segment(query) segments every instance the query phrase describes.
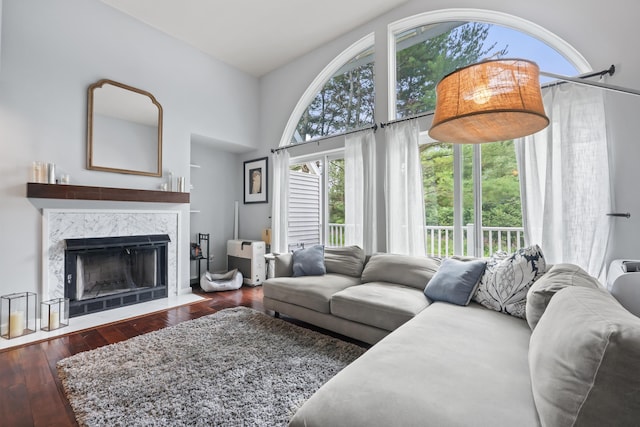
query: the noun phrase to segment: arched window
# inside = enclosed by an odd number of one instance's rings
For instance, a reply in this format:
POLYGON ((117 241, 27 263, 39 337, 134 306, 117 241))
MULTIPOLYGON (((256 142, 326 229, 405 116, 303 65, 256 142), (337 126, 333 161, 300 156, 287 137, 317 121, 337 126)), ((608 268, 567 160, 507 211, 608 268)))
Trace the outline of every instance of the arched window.
POLYGON ((481 9, 443 9, 414 15, 388 25, 389 51, 387 56, 389 73, 388 90, 389 120, 410 116, 412 112, 424 112, 432 110, 434 99, 424 98, 442 77, 455 69, 493 56, 518 57, 536 62, 542 70, 567 75, 572 75, 593 71, 584 57, 565 41, 537 24, 515 16, 499 12, 481 9), (422 83, 426 84, 426 88, 417 87, 422 83))
POLYGON ((541 69, 558 74, 575 75, 578 71, 575 66, 554 49, 541 40, 515 29, 491 23, 470 21, 448 21, 414 27, 395 34, 396 58, 395 106, 396 118, 402 118, 433 110, 435 106, 435 89, 438 82, 446 75, 457 69, 486 59, 509 58, 523 58, 537 62, 541 69))
MULTIPOLYGON (((352 45, 339 55, 319 74, 300 99, 289 120, 280 145, 293 145, 316 138, 337 135, 374 124, 374 35, 370 34, 352 45)), ((289 172, 288 209, 287 241, 289 247, 319 243, 340 246, 344 244, 345 229, 344 192, 344 161, 342 149, 336 149, 328 152, 291 159, 289 172)))
MULTIPOLYGON (((387 43, 376 44, 388 46, 387 55, 378 53, 373 63, 374 34, 368 35, 337 56, 316 78, 300 99, 290 117, 279 145, 286 146, 321 137, 335 135, 374 124, 374 104, 387 106, 387 120, 396 120, 421 115, 421 154, 425 209, 425 236, 428 253, 438 255, 464 254, 482 256, 497 250, 514 250, 523 244, 518 172, 512 140, 472 146, 438 143, 429 139, 426 133, 431 121, 427 114, 435 108, 435 87, 442 77, 458 68, 489 58, 521 58, 534 61, 545 71, 571 76, 592 71, 587 61, 571 46, 558 37, 532 22, 499 12, 476 9, 447 9, 424 13, 393 22, 387 26, 387 43), (374 91, 375 68, 387 70, 386 91, 374 91)), ((328 229, 330 223, 339 222, 336 215, 326 210, 321 223, 328 229)), ((330 154, 339 161, 340 154, 334 152, 330 154)), ((377 87, 382 89, 386 85, 378 81, 377 87)))
POLYGON ((374 124, 374 74, 373 47, 369 47, 352 58, 337 71, 331 77, 320 90, 302 115, 291 140, 292 144, 319 137, 334 135, 374 124))
MULTIPOLYGON (((425 211, 425 234, 427 253, 434 255, 448 255, 459 254, 485 256, 499 250, 513 251, 524 245, 524 240, 518 171, 513 140, 477 145, 456 145, 433 141, 428 138, 425 125, 421 147, 421 157, 425 211)), ((414 116, 432 111, 435 107, 435 91, 437 83, 446 75, 459 68, 490 58, 524 58, 537 62, 541 69, 559 74, 574 75, 578 73, 578 68, 556 50, 544 42, 522 31, 485 21, 465 20, 448 20, 443 22, 424 23, 392 33, 395 43, 395 90, 391 95, 395 100, 390 116, 397 119, 414 116)))

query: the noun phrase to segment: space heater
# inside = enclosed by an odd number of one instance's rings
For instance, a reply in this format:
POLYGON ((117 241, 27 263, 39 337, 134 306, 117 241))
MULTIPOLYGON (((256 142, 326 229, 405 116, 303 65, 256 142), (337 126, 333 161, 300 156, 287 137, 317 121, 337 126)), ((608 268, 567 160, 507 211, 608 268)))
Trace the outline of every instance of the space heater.
POLYGON ((228 270, 238 269, 242 274, 244 279, 243 283, 250 286, 260 286, 265 279, 266 270, 265 269, 265 241, 243 240, 235 239, 227 241, 227 256, 228 270))

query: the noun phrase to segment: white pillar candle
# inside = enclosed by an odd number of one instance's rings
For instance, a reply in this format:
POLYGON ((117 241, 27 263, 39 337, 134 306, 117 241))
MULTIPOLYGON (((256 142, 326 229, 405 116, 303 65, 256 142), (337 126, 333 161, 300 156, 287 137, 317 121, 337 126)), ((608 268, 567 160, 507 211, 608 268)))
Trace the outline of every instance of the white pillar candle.
POLYGON ((51 311, 49 317, 49 330, 51 330, 59 328, 60 326, 59 312, 55 311, 51 311))
POLYGON ((9 324, 9 338, 11 338, 23 335, 25 327, 25 322, 24 313, 21 311, 15 311, 10 313, 9 324))

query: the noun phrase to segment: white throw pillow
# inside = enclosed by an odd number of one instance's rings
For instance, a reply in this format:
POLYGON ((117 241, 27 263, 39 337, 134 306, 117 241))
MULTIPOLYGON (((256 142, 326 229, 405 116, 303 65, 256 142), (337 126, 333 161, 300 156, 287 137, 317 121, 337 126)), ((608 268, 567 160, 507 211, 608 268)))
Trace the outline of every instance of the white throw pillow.
POLYGON ((525 319, 527 292, 532 284, 545 273, 546 265, 541 249, 537 244, 520 250, 511 255, 501 252, 497 252, 488 260, 486 268, 477 291, 473 299, 485 307, 525 319))

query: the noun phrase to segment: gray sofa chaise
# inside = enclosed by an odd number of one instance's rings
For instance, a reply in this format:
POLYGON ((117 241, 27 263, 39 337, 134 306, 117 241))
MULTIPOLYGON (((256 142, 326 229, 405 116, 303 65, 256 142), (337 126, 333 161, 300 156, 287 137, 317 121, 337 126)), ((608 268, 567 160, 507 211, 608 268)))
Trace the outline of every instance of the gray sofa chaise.
MULTIPOLYGON (((568 264, 554 265, 533 283, 526 293, 526 320, 496 311, 473 302, 466 306, 428 300, 418 284, 418 277, 426 278, 421 288, 436 274, 442 261, 436 258, 376 254, 365 264, 364 255, 348 248, 334 253, 328 248, 325 257, 327 274, 321 276, 277 277, 264 282, 265 307, 370 343, 376 343, 366 353, 330 380, 297 410, 290 423, 292 427, 340 426, 639 426, 640 417, 640 319, 629 313, 593 278, 576 266, 568 264), (360 260, 363 268, 358 278, 356 260, 360 260)), ((287 254, 276 274, 289 274, 287 254)))

